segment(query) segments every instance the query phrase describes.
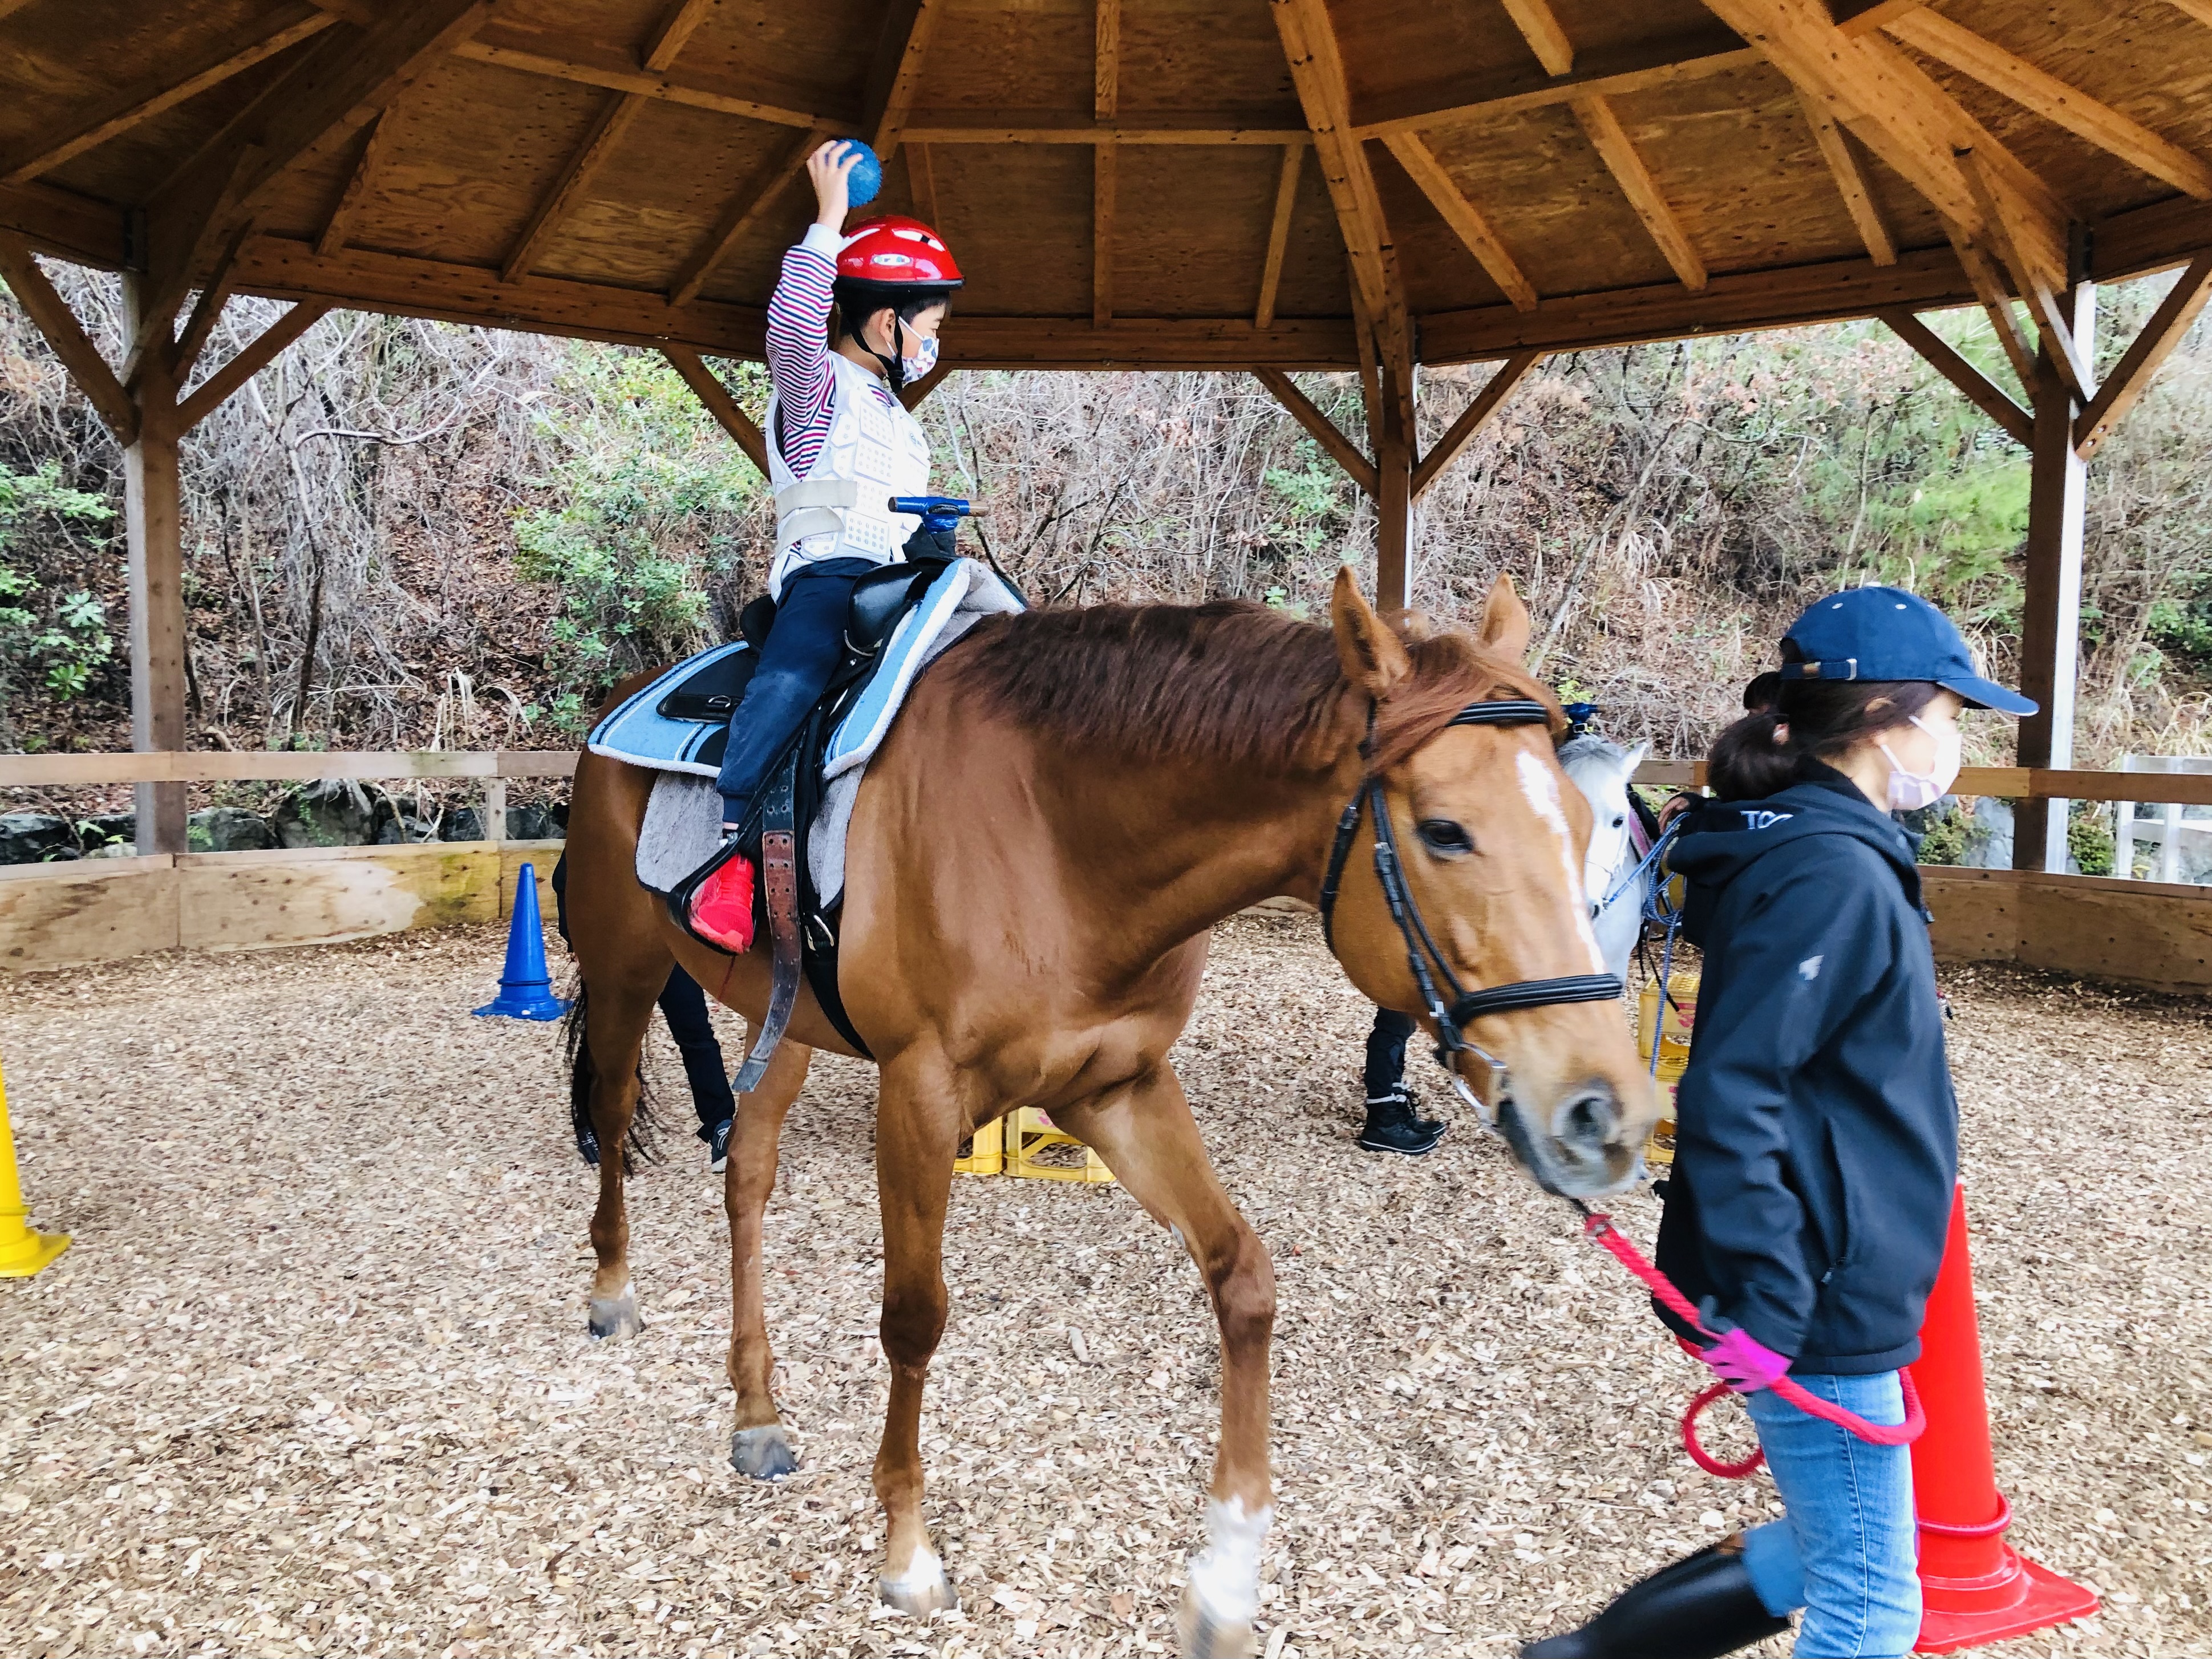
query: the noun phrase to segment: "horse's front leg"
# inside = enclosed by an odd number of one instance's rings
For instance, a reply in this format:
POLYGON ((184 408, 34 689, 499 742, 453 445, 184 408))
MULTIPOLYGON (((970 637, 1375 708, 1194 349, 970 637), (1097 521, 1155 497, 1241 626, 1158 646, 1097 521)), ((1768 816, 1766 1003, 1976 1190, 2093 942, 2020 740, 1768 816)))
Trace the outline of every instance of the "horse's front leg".
POLYGON ((1055 1109, 1054 1121, 1097 1150, 1127 1190, 1158 1221, 1175 1229, 1204 1278, 1217 1318, 1223 1352, 1220 1443, 1206 1510, 1206 1548, 1192 1559, 1177 1625, 1184 1659, 1226 1659, 1255 1652, 1262 1549, 1273 1515, 1269 1451, 1269 1354, 1275 1307, 1274 1277, 1270 1255, 1218 1182, 1176 1076, 1163 1060, 1144 1078, 1077 1108, 1055 1109))
POLYGON ((887 1516, 886 1569, 878 1580, 884 1602, 918 1617, 958 1605, 957 1595, 931 1540, 921 1508, 924 1479, 919 1440, 920 1416, 928 1365, 945 1328, 949 1301, 942 1274, 942 1242, 957 1148, 963 1127, 954 1106, 950 1073, 934 1056, 924 1062, 900 1060, 884 1067, 876 1139, 885 1275, 880 1336, 891 1373, 885 1424, 873 1472, 873 1485, 887 1516))
MULTIPOLYGON (((738 1098, 728 1151, 724 1200, 731 1232, 733 1313, 727 1371, 735 1393, 735 1423, 730 1453, 732 1466, 741 1474, 765 1480, 793 1472, 799 1463, 772 1394, 773 1353, 765 1323, 762 1221, 777 1176, 780 1127, 805 1082, 813 1050, 787 1038, 774 1054, 759 1087, 738 1098)), ((745 1046, 749 1053, 757 1027, 749 1023, 745 1046)))

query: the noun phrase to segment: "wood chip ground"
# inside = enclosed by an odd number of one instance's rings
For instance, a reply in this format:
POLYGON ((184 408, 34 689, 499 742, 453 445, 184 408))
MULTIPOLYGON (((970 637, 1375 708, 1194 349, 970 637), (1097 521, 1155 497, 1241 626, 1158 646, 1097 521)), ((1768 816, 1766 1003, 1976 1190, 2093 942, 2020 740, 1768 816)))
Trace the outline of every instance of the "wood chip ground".
MULTIPOLYGON (((591 1178, 568 1144, 556 1028, 470 1018, 495 982, 502 939, 485 929, 264 955, 172 957, 11 982, 0 1006, 0 1052, 36 1219, 77 1242, 37 1279, 0 1285, 0 1650, 9 1654, 1114 1655, 1172 1650, 1171 1611, 1196 1530, 1215 1421, 1214 1333, 1194 1271, 1119 1188, 962 1177, 946 1248, 953 1309, 927 1403, 928 1511, 965 1607, 924 1625, 878 1612, 872 1589, 881 1529, 868 1479, 884 1389, 868 1068, 825 1060, 791 1122, 769 1231, 769 1306, 804 1472, 764 1486, 728 1471, 727 1266, 719 1188, 688 1138, 632 1189, 641 1338, 599 1346, 583 1334, 591 1178)), ((1279 1519, 1267 1553, 1263 1633, 1269 1655, 1498 1655, 1575 1620, 1633 1577, 1773 1509, 1771 1486, 1701 1475, 1675 1446, 1676 1413, 1697 1381, 1618 1270, 1466 1122, 1427 1160, 1377 1160, 1352 1148, 1364 1011, 1304 917, 1226 925, 1179 1063, 1224 1177, 1273 1251, 1281 1280, 1274 1404, 1279 1519)), ((1947 974, 1999 1466, 2022 1550, 2105 1594, 2101 1617, 1993 1650, 2006 1656, 2173 1656, 2211 1652, 2212 1231, 2198 1198, 2212 1112, 2212 1036, 2204 1006, 1984 969, 1947 974)), ((653 1063, 672 1116, 684 1115, 681 1074, 663 1036, 653 1063)), ((1657 1206, 1642 1195, 1615 1207, 1648 1243, 1657 1206)))

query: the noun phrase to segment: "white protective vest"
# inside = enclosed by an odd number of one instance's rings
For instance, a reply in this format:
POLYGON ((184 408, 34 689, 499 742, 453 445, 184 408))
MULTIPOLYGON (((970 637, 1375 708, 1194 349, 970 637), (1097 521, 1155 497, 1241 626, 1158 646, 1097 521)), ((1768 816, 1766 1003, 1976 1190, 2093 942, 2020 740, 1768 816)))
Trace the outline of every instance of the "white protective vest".
POLYGON ((806 477, 792 472, 775 437, 779 416, 777 400, 772 397, 769 410, 771 481, 775 491, 778 548, 770 572, 769 592, 778 599, 791 572, 806 564, 836 557, 858 557, 878 563, 902 562, 903 544, 921 523, 918 516, 890 513, 889 498, 926 494, 931 462, 928 441, 919 422, 895 399, 887 408, 878 393, 883 380, 835 351, 828 357, 833 373, 831 428, 806 477))

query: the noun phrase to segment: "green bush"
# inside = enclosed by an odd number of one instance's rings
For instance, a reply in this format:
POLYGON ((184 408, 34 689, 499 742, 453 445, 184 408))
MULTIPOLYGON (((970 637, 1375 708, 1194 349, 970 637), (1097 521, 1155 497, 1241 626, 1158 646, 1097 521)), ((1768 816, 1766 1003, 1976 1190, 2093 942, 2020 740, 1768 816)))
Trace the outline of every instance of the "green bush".
POLYGON ((2083 875, 2108 876, 2114 872, 2115 838, 2108 820, 2109 806, 2103 803, 2074 802, 2071 806, 2068 827, 2068 846, 2070 857, 2083 875))
POLYGON ((105 530, 115 514, 101 497, 62 485, 58 465, 50 461, 25 474, 0 465, 0 663, 6 665, 0 689, 15 693, 35 685, 60 702, 81 696, 95 672, 114 653, 104 602, 82 588, 56 592, 42 585, 36 574, 42 553, 55 541, 66 541, 80 532, 105 530))

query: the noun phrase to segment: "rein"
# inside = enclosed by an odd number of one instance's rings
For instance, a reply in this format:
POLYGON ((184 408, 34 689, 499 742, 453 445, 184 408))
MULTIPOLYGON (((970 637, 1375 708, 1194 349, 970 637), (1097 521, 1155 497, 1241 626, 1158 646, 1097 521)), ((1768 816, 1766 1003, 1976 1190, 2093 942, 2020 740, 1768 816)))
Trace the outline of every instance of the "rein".
MULTIPOLYGON (((1407 884, 1383 785, 1379 775, 1370 774, 1361 781, 1340 817, 1319 898, 1325 939, 1333 948, 1333 912, 1353 840, 1363 814, 1371 810, 1375 826, 1374 865, 1390 915, 1406 945, 1409 969, 1438 1036, 1436 1055, 1463 1097, 1468 1093, 1451 1056, 1469 1053, 1491 1068, 1494 1097, 1503 1099, 1508 1069, 1504 1062, 1467 1038, 1463 1027, 1480 1017, 1553 1006, 1616 1000, 1625 994, 1620 980, 1609 974, 1587 974, 1515 981, 1471 991, 1462 986, 1435 942, 1407 884)), ((1489 700, 1468 704, 1447 723, 1447 728, 1463 726, 1510 726, 1550 723, 1550 710, 1532 698, 1489 700)), ((1377 708, 1370 699, 1363 758, 1370 755, 1377 708)))

